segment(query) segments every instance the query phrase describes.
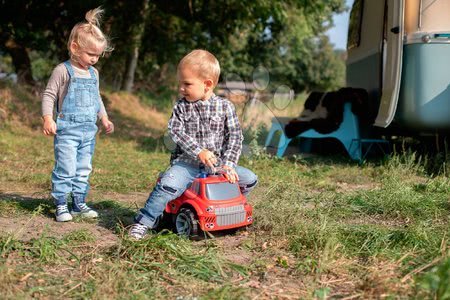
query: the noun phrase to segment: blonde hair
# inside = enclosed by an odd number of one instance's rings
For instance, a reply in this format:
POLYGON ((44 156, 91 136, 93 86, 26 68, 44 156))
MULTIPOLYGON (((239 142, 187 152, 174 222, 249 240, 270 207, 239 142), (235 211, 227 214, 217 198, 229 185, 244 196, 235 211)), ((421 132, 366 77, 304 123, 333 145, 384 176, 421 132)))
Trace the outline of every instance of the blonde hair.
POLYGON ((85 16, 86 22, 81 22, 75 25, 72 30, 70 34, 67 46, 71 57, 74 55, 71 51, 71 46, 74 41, 79 47, 84 48, 94 45, 103 47, 103 54, 106 52, 110 52, 114 49, 110 45, 108 38, 99 28, 102 15, 104 11, 99 7, 94 9, 87 12, 85 16))
POLYGON ((215 87, 218 82, 220 74, 220 66, 218 61, 215 56, 206 50, 197 49, 192 51, 188 54, 182 58, 178 65, 178 71, 182 68, 187 66, 192 67, 195 72, 201 77, 207 79, 212 79, 215 87))

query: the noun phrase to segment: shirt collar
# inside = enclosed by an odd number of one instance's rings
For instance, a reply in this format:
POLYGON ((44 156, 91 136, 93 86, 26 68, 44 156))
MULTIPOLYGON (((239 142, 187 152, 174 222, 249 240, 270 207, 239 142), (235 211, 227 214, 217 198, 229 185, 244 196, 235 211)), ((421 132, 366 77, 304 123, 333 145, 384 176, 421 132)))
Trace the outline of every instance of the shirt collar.
POLYGON ((196 102, 199 103, 201 105, 206 105, 210 104, 211 101, 215 96, 214 92, 209 99, 202 101, 200 100, 196 102))
POLYGON ((185 97, 182 98, 182 100, 184 100, 187 104, 202 105, 202 106, 205 105, 209 105, 211 103, 212 99, 213 99, 217 96, 213 93, 211 97, 209 99, 202 101, 203 100, 198 100, 194 102, 191 102, 187 101, 185 97))
POLYGON ((209 99, 205 100, 201 101, 203 100, 198 100, 194 102, 190 102, 188 101, 184 98, 183 98, 185 102, 196 106, 208 106, 211 102, 214 97, 216 97, 215 93, 214 95, 213 93, 212 95, 209 99))

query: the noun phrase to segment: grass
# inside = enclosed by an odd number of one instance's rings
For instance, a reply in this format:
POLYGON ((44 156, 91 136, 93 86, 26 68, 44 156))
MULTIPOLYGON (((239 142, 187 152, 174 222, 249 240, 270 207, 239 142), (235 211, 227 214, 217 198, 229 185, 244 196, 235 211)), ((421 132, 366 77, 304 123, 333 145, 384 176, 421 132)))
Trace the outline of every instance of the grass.
MULTIPOLYGON (((316 299, 353 297, 358 298, 425 298, 448 299, 448 268, 450 257, 450 180, 446 167, 436 168, 436 160, 423 158, 414 152, 398 153, 383 161, 371 161, 358 165, 343 157, 335 156, 308 158, 297 155, 288 160, 269 156, 252 144, 253 156, 241 158, 241 164, 253 170, 259 177, 259 185, 248 198, 254 209, 255 223, 247 230, 198 242, 186 240, 165 231, 154 234, 140 242, 130 241, 125 234, 126 228, 137 210, 144 202, 158 175, 167 165, 169 157, 155 131, 146 136, 128 135, 129 127, 119 128, 116 136, 99 135, 91 181, 90 205, 100 212, 100 218, 94 221, 77 218, 73 223, 59 224, 53 221, 53 206, 49 195, 50 175, 53 165, 52 140, 43 136, 31 125, 11 120, 0 125, 0 289, 4 298, 62 298, 201 299, 316 299)), ((247 144, 261 136, 252 133, 245 136, 247 144)), ((134 116, 128 113, 124 118, 132 124, 134 116)), ((121 118, 120 111, 115 111, 115 118, 121 118)))
MULTIPOLYGON (((2 268, 10 270, 2 274, 2 290, 7 292, 2 296, 29 297, 59 297, 68 293, 73 297, 89 298, 102 297, 102 292, 111 289, 117 298, 124 298, 137 293, 146 298, 167 295, 168 284, 183 285, 196 280, 200 284, 214 286, 233 278, 233 274, 247 277, 247 268, 228 262, 217 255, 213 248, 194 245, 189 241, 169 233, 156 234, 140 242, 133 242, 122 236, 119 243, 115 247, 98 249, 95 245, 95 238, 84 229, 70 233, 60 238, 44 235, 26 242, 17 240, 11 236, 1 236, 0 241, 0 260, 2 268), (28 286, 25 290, 17 289, 25 280, 28 286), (76 292, 74 286, 80 287, 76 292)), ((183 291, 182 286, 178 286, 179 292, 183 291)))

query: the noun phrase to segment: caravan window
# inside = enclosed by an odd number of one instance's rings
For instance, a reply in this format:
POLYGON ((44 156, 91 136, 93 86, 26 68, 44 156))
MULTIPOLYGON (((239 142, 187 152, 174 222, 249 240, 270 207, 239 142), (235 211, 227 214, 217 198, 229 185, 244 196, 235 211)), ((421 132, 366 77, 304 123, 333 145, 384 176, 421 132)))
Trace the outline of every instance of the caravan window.
POLYGON ((351 49, 359 46, 360 45, 361 33, 362 17, 363 13, 363 0, 355 0, 351 11, 349 23, 348 40, 347 45, 347 49, 351 49))

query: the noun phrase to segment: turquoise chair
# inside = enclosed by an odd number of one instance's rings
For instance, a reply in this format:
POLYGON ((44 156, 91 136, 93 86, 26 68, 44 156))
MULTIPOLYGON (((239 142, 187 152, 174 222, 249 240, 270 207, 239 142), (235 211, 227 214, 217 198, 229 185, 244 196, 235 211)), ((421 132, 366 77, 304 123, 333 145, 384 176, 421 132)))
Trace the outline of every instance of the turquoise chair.
MULTIPOLYGON (((338 129, 330 133, 324 134, 318 133, 315 129, 310 129, 298 135, 296 138, 302 138, 300 146, 304 149, 308 147, 310 151, 311 139, 330 138, 335 138, 342 144, 351 158, 360 162, 363 160, 372 147, 373 144, 378 144, 383 151, 384 152, 380 144, 389 143, 385 140, 379 139, 361 139, 360 136, 358 118, 351 110, 351 103, 344 103, 343 120, 338 129), (369 145, 364 154, 362 152, 363 143, 369 145)), ((272 125, 265 143, 266 148, 270 145, 274 135, 276 132, 280 132, 280 138, 278 142, 276 156, 282 157, 291 140, 284 135, 284 127, 291 118, 272 118, 272 125)))

